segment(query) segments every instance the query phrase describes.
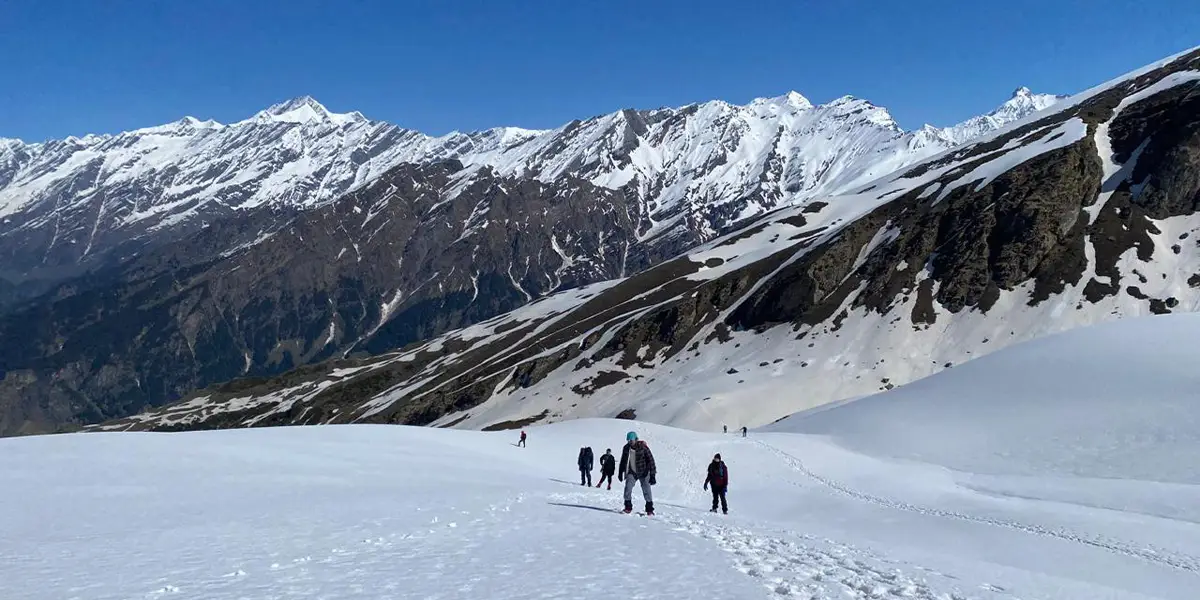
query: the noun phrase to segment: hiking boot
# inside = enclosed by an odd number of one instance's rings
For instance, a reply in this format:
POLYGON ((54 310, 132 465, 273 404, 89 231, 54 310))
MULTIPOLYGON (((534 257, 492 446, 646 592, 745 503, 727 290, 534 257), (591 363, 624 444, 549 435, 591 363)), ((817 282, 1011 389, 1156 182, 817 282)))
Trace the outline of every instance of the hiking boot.
POLYGON ((646 515, 654 515, 654 508, 653 503, 647 503, 646 506, 645 511, 646 515))

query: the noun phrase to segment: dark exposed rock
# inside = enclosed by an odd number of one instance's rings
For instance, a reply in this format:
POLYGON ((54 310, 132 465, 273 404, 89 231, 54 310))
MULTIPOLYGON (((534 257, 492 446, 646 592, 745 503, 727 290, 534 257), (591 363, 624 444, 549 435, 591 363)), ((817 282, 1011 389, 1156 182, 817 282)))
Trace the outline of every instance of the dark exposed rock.
POLYGON ((549 411, 546 410, 541 413, 527 418, 501 422, 486 426, 481 429, 484 431, 498 431, 519 429, 530 425, 544 419, 549 415, 549 411))
POLYGON ((1171 313, 1171 304, 1161 299, 1156 298, 1152 298, 1149 302, 1150 309, 1153 314, 1167 314, 1171 313))
POLYGON ((253 219, 222 221, 163 250, 147 254, 110 275, 110 283, 60 285, 47 299, 0 317, 0 338, 28 341, 0 346, 0 370, 17 375, 0 382, 0 434, 44 430, 60 423, 88 423, 129 414, 179 398, 191 390, 241 376, 265 377, 313 362, 358 352, 380 352, 494 316, 554 290, 612 278, 651 259, 633 248, 635 229, 623 196, 573 179, 551 185, 533 181, 482 177, 447 202, 444 193, 459 165, 452 162, 427 167, 401 166, 372 185, 321 210, 302 214, 272 237, 239 252, 201 264, 192 260, 255 232, 262 223, 253 219), (572 258, 561 258, 554 244, 572 258))

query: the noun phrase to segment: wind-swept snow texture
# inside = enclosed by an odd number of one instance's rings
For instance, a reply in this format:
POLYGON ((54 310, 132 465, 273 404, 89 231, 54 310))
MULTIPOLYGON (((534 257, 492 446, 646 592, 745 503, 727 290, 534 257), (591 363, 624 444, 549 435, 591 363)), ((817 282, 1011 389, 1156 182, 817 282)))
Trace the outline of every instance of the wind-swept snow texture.
POLYGON ((1200 580, 1200 475, 1190 458, 1200 451, 1200 406, 1195 397, 1200 315, 1174 315, 1130 320, 1024 344, 891 392, 796 416, 748 436, 699 433, 628 421, 587 419, 530 428, 527 448, 516 448, 517 433, 361 425, 162 434, 98 433, 0 440, 8 466, 0 501, 0 572, 5 599, 248 598, 736 598, 995 600, 1193 599, 1200 580), (580 487, 574 459, 581 446, 618 453, 629 428, 650 444, 658 465, 654 518, 621 515, 620 491, 580 487), (730 516, 707 513, 710 495, 701 489, 707 462, 718 451, 728 463, 730 516))
POLYGON ((780 209, 663 264, 611 284, 546 299, 483 324, 354 364, 369 369, 331 384, 327 391, 292 402, 332 378, 326 367, 295 378, 202 392, 185 404, 107 424, 106 429, 185 429, 258 425, 383 422, 482 429, 512 423, 630 415, 641 420, 700 430, 763 425, 813 406, 894 388, 1016 343, 1073 328, 1125 317, 1200 310, 1199 162, 1190 150, 1200 139, 1200 95, 1195 94, 1200 51, 1191 51, 1107 83, 944 154, 876 180, 852 193, 780 209))

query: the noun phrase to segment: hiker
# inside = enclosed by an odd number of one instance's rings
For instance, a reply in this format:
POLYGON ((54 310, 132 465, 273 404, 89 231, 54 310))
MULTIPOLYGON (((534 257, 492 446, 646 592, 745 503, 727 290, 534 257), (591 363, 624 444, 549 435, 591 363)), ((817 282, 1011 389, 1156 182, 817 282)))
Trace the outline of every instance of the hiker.
POLYGON ((581 485, 591 486, 591 471, 593 467, 593 453, 591 447, 583 447, 580 451, 577 462, 581 475, 581 485))
POLYGON ((645 515, 653 515, 654 511, 651 488, 656 482, 656 465, 652 454, 647 444, 639 439, 635 432, 631 431, 627 433, 627 442, 622 451, 622 455, 618 469, 618 480, 624 480, 624 513, 632 513, 632 493, 635 482, 640 483, 645 503, 645 515))
POLYGON ((727 425, 723 425, 723 433, 727 434, 728 433, 728 429, 727 425))
POLYGON ((607 489, 611 490, 612 477, 616 469, 616 462, 614 457, 611 453, 611 449, 606 449, 606 452, 600 457, 601 477, 596 486, 598 488, 607 481, 607 489))
POLYGON ((520 434, 520 438, 518 443, 518 447, 525 447, 526 443, 526 432, 522 430, 520 434))
POLYGON ((716 513, 719 501, 723 513, 727 515, 728 511, 726 499, 726 493, 728 485, 728 470, 719 453, 717 453, 708 467, 707 476, 703 486, 706 491, 711 485, 712 496, 713 495, 711 512, 716 513))
POLYGON ((742 432, 744 439, 747 435, 747 429, 744 425, 742 428, 742 432))

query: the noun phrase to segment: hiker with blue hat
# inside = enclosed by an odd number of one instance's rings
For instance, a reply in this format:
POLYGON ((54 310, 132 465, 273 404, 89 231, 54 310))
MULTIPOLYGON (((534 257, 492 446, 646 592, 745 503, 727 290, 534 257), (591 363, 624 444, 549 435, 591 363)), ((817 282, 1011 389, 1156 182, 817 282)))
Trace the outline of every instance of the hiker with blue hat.
POLYGON ((626 435, 627 442, 622 451, 618 473, 618 479, 624 481, 624 513, 632 513, 632 493, 635 482, 640 483, 645 503, 645 512, 648 516, 654 514, 651 486, 656 485, 656 465, 652 454, 648 446, 644 441, 640 440, 635 432, 631 431, 626 435))

